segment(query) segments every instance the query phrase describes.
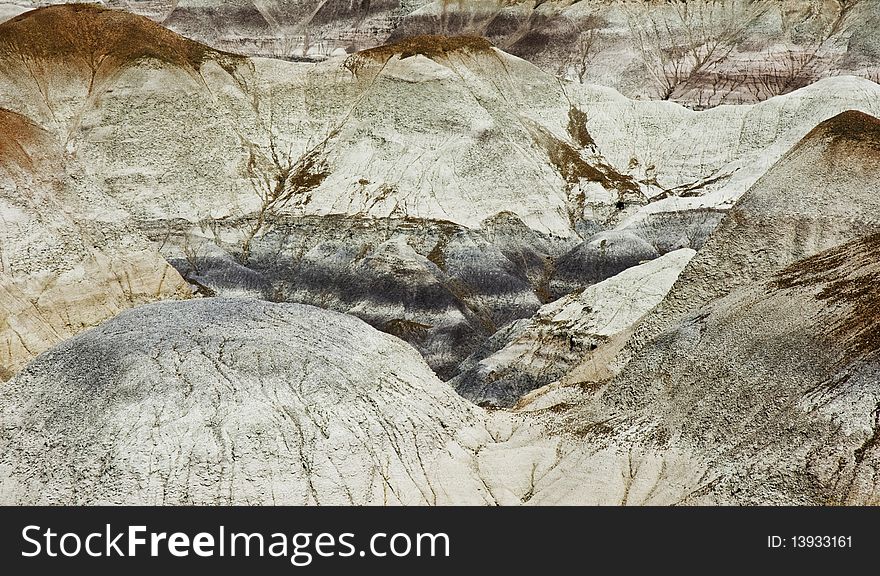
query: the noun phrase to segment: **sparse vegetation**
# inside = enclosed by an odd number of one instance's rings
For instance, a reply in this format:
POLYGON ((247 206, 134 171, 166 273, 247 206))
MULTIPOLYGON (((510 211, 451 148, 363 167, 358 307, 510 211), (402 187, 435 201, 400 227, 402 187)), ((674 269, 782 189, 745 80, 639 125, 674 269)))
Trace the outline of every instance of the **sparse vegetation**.
POLYGON ((279 212, 290 205, 305 206, 310 200, 312 191, 320 185, 330 172, 324 154, 328 142, 336 135, 337 131, 332 131, 326 137, 297 157, 293 153, 291 147, 281 151, 274 133, 270 134, 269 150, 272 165, 267 169, 260 166, 257 153, 251 148, 247 170, 252 186, 260 201, 260 205, 245 235, 241 248, 241 256, 243 263, 247 263, 250 255, 250 247, 254 238, 268 229, 279 212))
POLYGON ((653 80, 659 98, 668 100, 685 90, 694 79, 726 59, 742 39, 751 25, 772 7, 774 3, 764 0, 668 0, 666 4, 668 13, 645 14, 643 7, 626 4, 630 29, 635 43, 647 72, 653 80))

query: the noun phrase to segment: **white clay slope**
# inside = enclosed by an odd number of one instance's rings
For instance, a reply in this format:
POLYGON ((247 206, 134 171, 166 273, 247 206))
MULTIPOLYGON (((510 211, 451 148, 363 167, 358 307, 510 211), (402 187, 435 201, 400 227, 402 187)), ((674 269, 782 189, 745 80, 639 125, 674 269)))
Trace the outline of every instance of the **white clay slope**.
POLYGON ((285 199, 270 207, 278 212, 302 215, 336 213, 445 219, 471 227, 500 211, 512 211, 534 229, 569 237, 577 220, 586 218, 605 226, 622 222, 651 199, 684 193, 705 198, 670 199, 647 205, 642 211, 675 210, 704 205, 728 207, 788 148, 819 122, 849 108, 880 115, 880 85, 852 78, 833 78, 754 106, 722 107, 698 114, 674 104, 632 101, 607 88, 567 85, 527 62, 494 49, 465 48, 429 58, 419 54, 402 59, 392 48, 363 60, 354 75, 343 57, 315 65, 260 59, 247 60, 207 54, 197 68, 173 63, 187 54, 170 54, 171 62, 142 59, 126 62, 88 94, 88 76, 72 81, 50 61, 45 70, 53 84, 44 99, 40 84, 20 65, 14 49, 1 79, 0 106, 26 115, 53 132, 63 147, 92 174, 105 180, 110 193, 139 219, 185 218, 192 221, 257 214, 265 205, 265 194, 282 181, 285 199), (577 143, 569 127, 573 107, 586 114, 586 129, 596 146, 577 143))

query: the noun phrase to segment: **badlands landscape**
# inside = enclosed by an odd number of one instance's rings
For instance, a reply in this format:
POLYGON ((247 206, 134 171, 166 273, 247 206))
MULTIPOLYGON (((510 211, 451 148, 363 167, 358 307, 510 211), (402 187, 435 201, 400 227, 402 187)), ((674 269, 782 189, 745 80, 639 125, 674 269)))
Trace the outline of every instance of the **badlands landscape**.
POLYGON ((19 1, 0 3, 0 504, 517 505, 880 505, 880 3, 870 0, 502 0, 344 2, 295 0, 108 0, 104 5, 19 1))

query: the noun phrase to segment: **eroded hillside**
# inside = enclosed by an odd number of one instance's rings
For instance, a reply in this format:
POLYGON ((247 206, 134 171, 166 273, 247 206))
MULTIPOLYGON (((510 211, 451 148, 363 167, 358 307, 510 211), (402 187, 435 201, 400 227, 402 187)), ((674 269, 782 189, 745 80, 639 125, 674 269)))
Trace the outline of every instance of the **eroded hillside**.
POLYGON ((857 2, 768 2, 584 2, 478 5, 340 5, 135 2, 130 7, 150 17, 78 4, 24 11, 3 4, 0 43, 0 501, 8 503, 221 504, 877 504, 877 310, 874 286, 880 214, 880 86, 870 80, 873 5, 857 2), (281 43, 311 59, 302 43, 331 41, 336 35, 350 43, 313 62, 242 56, 224 50, 264 54, 281 43), (691 45, 659 46, 661 75, 634 45, 654 33, 692 40, 691 45), (799 67, 786 85, 762 93, 754 84, 787 57, 799 67), (594 59, 572 65, 565 51, 591 39, 601 42, 594 59), (589 31, 586 36, 559 32, 559 17, 589 31), (671 70, 682 75, 663 93, 654 82, 671 70), (688 38, 690 23, 710 36, 688 38))

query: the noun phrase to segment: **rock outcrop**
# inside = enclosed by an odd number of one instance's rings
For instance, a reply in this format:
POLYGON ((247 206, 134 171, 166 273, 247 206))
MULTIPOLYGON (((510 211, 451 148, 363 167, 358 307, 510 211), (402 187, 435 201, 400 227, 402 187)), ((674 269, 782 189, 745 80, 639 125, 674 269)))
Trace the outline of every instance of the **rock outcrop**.
POLYGON ((578 400, 569 425, 593 428, 601 422, 614 422, 613 430, 599 429, 600 442, 685 454, 703 466, 702 487, 683 500, 690 503, 789 503, 794 504, 877 503, 876 463, 877 357, 873 339, 877 318, 873 302, 880 206, 876 180, 880 172, 880 120, 851 110, 820 124, 768 172, 738 203, 685 269, 664 301, 642 322, 616 362, 624 368, 619 376, 578 400))
POLYGON ((450 382, 461 395, 480 405, 513 406, 527 393, 555 381, 579 366, 577 380, 601 381, 611 376, 608 365, 640 320, 662 300, 684 267, 695 253, 689 249, 680 249, 646 263, 634 266, 579 292, 542 306, 528 322, 519 322, 508 331, 509 338, 489 355, 472 357, 465 361, 466 369, 450 382))
MULTIPOLYGON (((186 228, 168 237, 166 230, 154 230, 153 239, 164 243, 162 251, 185 278, 206 295, 248 295, 278 301, 301 302, 358 316, 376 327, 404 339, 421 351, 431 367, 444 379, 456 375, 459 363, 500 327, 513 320, 531 316, 544 301, 553 261, 572 244, 531 230, 512 214, 505 214, 472 230, 450 222, 400 218, 379 219, 333 216, 276 219, 273 229, 251 243, 246 265, 240 264, 242 253, 236 244, 217 243, 206 228, 207 236, 189 234, 186 228)), ((214 229, 222 237, 222 229, 214 229)))
POLYGON ((876 192, 880 183, 880 120, 857 111, 846 111, 818 125, 769 170, 739 201, 684 271, 679 281, 666 300, 639 330, 636 343, 649 340, 685 316, 693 313, 706 303, 725 296, 734 289, 762 279, 796 261, 880 230, 880 196, 876 192))
POLYGON ((663 453, 685 453, 705 468, 682 504, 877 504, 880 491, 878 483, 877 416, 880 399, 876 341, 877 317, 873 276, 876 272, 878 239, 876 234, 806 258, 716 300, 681 321, 643 348, 601 395, 599 411, 572 417, 581 424, 611 419, 613 431, 602 432, 602 441, 639 450, 651 446, 663 453))

